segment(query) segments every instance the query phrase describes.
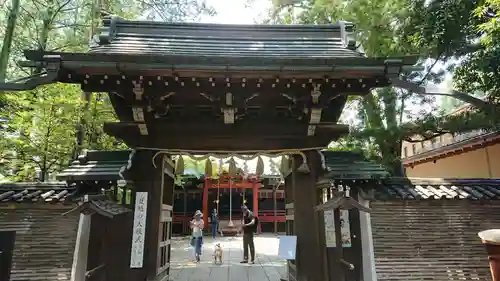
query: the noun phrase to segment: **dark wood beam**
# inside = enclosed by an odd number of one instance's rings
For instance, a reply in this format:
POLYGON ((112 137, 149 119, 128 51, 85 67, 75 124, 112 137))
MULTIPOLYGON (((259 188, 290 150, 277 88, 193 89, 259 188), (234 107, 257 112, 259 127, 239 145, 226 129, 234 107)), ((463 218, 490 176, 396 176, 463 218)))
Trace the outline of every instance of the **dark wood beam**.
MULTIPOLYGON (((231 138, 235 137, 246 138, 262 137, 277 138, 301 138, 306 136, 308 124, 304 122, 276 121, 265 120, 257 121, 253 120, 250 122, 243 122, 232 124, 228 124, 212 122, 191 122, 169 123, 164 122, 152 123, 147 124, 149 135, 154 135, 160 137, 184 137, 204 139, 205 138, 231 138)), ((117 123, 106 123, 104 126, 105 131, 114 134, 123 135, 136 133, 139 122, 121 122, 117 123)), ((319 136, 324 135, 331 137, 347 134, 349 129, 347 125, 331 123, 321 123, 317 125, 317 131, 319 136)))
POLYGON ((272 95, 279 96, 283 93, 290 93, 301 96, 309 96, 314 85, 321 84, 321 91, 326 95, 334 95, 339 93, 355 95, 368 94, 371 88, 384 86, 388 80, 382 76, 368 78, 358 77, 354 78, 346 77, 328 78, 324 76, 320 78, 312 78, 308 77, 296 78, 291 77, 281 78, 272 77, 264 78, 236 78, 232 76, 224 77, 177 76, 177 73, 170 76, 154 76, 103 74, 84 74, 78 73, 71 76, 69 80, 63 82, 74 83, 81 83, 84 90, 91 92, 109 92, 130 93, 134 84, 140 83, 145 90, 145 96, 151 96, 164 95, 171 92, 175 92, 187 96, 199 95, 200 92, 207 93, 220 97, 227 92, 231 92, 237 97, 246 97, 256 93, 260 93, 266 96, 272 95))
POLYGON ((129 146, 133 148, 139 147, 157 149, 188 150, 201 151, 199 150, 214 151, 268 150, 291 149, 299 149, 315 147, 327 147, 329 143, 342 135, 340 132, 333 132, 329 134, 323 134, 312 137, 307 137, 306 134, 294 136, 279 136, 275 134, 271 136, 262 135, 257 133, 244 135, 228 135, 222 136, 198 134, 182 135, 175 132, 168 134, 168 131, 161 135, 149 135, 145 136, 140 134, 138 129, 133 130, 129 128, 126 129, 109 126, 104 127, 105 132, 122 140, 129 146))

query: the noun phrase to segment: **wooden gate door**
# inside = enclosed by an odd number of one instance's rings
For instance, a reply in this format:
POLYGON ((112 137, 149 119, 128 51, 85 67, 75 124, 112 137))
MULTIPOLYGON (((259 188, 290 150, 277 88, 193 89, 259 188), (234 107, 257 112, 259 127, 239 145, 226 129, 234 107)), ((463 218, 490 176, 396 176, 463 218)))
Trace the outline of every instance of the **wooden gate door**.
MULTIPOLYGON (((285 207, 286 213, 286 235, 290 236, 294 236, 295 235, 294 226, 294 204, 293 202, 291 203, 287 203, 285 207)), ((287 261, 288 269, 287 267, 288 273, 288 280, 291 281, 296 281, 296 265, 295 260, 289 260, 287 261)))
POLYGON ((10 273, 12 264, 12 260, 14 248, 15 238, 15 231, 0 231, 0 280, 4 280, 9 281, 10 279, 10 273))
POLYGON ((170 271, 171 249, 172 223, 172 216, 173 206, 164 204, 162 206, 160 220, 159 242, 158 247, 159 247, 158 256, 157 275, 161 275, 161 280, 168 280, 168 276, 170 271))

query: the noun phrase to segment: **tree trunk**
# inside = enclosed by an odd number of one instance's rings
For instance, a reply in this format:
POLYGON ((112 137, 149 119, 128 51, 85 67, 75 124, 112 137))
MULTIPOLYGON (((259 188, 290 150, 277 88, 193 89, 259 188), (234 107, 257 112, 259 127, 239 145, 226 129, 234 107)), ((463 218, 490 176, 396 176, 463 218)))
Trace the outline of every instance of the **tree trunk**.
POLYGON ((399 177, 405 177, 405 173, 401 158, 402 141, 398 140, 391 141, 383 140, 378 140, 379 145, 381 148, 382 164, 388 169, 392 176, 399 177))
MULTIPOLYGON (((52 27, 53 19, 55 11, 54 10, 55 2, 54 4, 52 0, 47 3, 47 10, 42 21, 42 25, 38 39, 38 51, 42 51, 40 52, 46 51, 48 43, 49 35, 50 30, 51 31, 52 27)), ((35 74, 39 74, 42 72, 43 68, 44 67, 40 66, 35 68, 35 74)))
POLYGON ((12 0, 12 6, 9 15, 7 25, 0 55, 0 82, 4 82, 6 78, 6 74, 8 66, 8 63, 11 51, 12 44, 14 32, 15 29, 20 8, 20 0, 12 0))

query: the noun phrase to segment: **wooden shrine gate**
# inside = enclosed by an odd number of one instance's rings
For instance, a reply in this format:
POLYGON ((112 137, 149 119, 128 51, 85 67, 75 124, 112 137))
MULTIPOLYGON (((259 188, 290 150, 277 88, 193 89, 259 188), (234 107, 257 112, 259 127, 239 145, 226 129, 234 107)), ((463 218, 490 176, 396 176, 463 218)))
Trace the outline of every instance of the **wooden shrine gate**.
MULTIPOLYGON (((173 204, 174 172, 171 156, 184 153, 224 155, 233 154, 257 155, 264 154, 292 155, 292 166, 283 171, 288 196, 293 193, 294 220, 287 221, 297 238, 296 280, 325 281, 328 274, 324 246, 323 218, 313 208, 320 203, 316 182, 324 170, 319 150, 328 146, 330 142, 348 133, 348 126, 337 123, 349 95, 368 95, 372 89, 392 85, 402 71, 412 71, 417 58, 368 58, 359 50, 351 35, 354 26, 346 22, 324 25, 225 25, 128 21, 115 16, 104 18, 103 25, 89 53, 26 51, 24 66, 42 69, 42 74, 0 84, 0 91, 22 91, 57 82, 79 84, 87 97, 91 92, 106 92, 120 122, 105 123, 103 130, 133 148, 128 164, 121 173, 127 187, 133 190, 131 202, 134 213, 133 219, 124 219, 122 232, 109 231, 123 237, 123 241, 113 243, 123 253, 114 264, 100 267, 109 281, 112 276, 123 276, 122 281, 164 280, 168 278, 171 208, 173 204)), ((98 253, 92 252, 92 256, 101 256, 104 261, 113 250, 104 245, 98 253)), ((80 271, 94 269, 85 264, 80 271)))

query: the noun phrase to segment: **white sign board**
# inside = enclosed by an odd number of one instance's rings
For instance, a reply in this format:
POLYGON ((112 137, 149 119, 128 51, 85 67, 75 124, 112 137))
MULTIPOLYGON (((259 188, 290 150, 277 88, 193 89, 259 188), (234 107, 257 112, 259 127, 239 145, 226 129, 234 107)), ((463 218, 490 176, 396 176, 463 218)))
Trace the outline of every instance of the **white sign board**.
POLYGON ((298 236, 279 236, 279 243, 278 256, 283 259, 288 260, 295 260, 296 253, 297 237, 298 236))
POLYGON ((133 227, 132 242, 131 251, 130 268, 142 268, 143 266, 144 253, 145 235, 146 228, 147 206, 148 192, 136 192, 136 197, 134 215, 133 227))
POLYGON ((334 210, 325 210, 324 213, 325 236, 326 240, 326 247, 336 247, 335 225, 334 222, 334 210))
POLYGON ((341 235, 343 247, 350 247, 352 246, 351 239, 350 226, 349 215, 349 211, 347 210, 341 210, 341 235))
MULTIPOLYGON (((334 210, 324 210, 324 221, 325 229, 326 247, 336 247, 335 221, 334 218, 334 210)), ((351 238, 349 217, 349 210, 341 210, 340 213, 341 234, 343 247, 352 247, 351 238)))

